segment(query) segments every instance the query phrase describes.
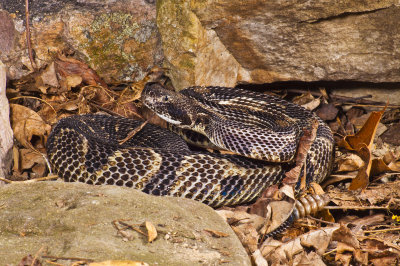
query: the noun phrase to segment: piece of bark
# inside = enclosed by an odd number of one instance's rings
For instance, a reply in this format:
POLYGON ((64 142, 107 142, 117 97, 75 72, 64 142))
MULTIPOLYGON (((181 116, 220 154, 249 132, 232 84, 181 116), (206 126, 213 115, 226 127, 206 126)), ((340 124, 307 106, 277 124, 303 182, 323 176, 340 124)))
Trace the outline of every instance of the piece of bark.
POLYGON ((10 125, 9 114, 9 105, 8 100, 6 96, 6 71, 5 66, 0 60, 0 124, 3 126, 0 126, 0 177, 7 177, 10 172, 12 164, 12 157, 13 137, 13 133, 10 125))

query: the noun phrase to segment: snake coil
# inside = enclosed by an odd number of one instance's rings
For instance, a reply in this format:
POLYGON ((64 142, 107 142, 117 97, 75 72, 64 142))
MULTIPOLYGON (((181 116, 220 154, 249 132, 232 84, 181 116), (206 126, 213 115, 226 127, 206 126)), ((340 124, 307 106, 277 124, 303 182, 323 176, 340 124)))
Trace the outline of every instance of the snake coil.
POLYGON ((333 138, 329 127, 313 113, 299 106, 270 95, 230 88, 214 87, 191 87, 178 92, 170 91, 155 83, 148 83, 142 93, 142 102, 170 124, 172 130, 182 135, 185 140, 192 144, 207 145, 230 151, 236 154, 223 154, 192 151, 181 137, 167 130, 148 124, 131 139, 123 144, 119 144, 133 129, 139 126, 141 122, 125 118, 99 114, 80 115, 61 119, 53 129, 48 139, 47 150, 50 162, 54 171, 67 182, 77 181, 97 185, 114 185, 132 187, 153 195, 184 197, 194 199, 214 207, 238 205, 254 201, 264 189, 274 184, 279 184, 289 169, 303 130, 309 128, 313 121, 318 121, 317 136, 308 153, 306 161, 306 182, 320 182, 330 173, 332 162, 333 138))

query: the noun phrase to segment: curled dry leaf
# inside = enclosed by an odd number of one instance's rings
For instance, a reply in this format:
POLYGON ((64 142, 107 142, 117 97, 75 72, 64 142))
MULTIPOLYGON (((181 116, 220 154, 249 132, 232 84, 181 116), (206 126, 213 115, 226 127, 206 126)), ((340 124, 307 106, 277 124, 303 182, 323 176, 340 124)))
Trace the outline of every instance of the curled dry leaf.
POLYGON ((320 108, 316 111, 316 114, 322 119, 326 121, 327 120, 331 120, 335 119, 337 115, 339 110, 331 103, 327 103, 329 104, 322 104, 320 108))
POLYGON ((262 255, 260 250, 258 248, 256 251, 252 253, 252 258, 256 266, 268 266, 268 262, 267 261, 262 255))
POLYGON ((271 232, 280 226, 282 223, 286 221, 293 212, 295 200, 293 187, 290 185, 283 185, 283 187, 279 189, 279 197, 275 200, 270 201, 266 209, 267 213, 266 218, 267 222, 261 230, 261 234, 266 234, 271 232))
POLYGON ((258 215, 248 213, 244 211, 219 210, 217 210, 217 213, 230 225, 239 226, 243 224, 252 224, 258 231, 265 223, 265 218, 262 217, 258 215))
POLYGON ((307 109, 309 110, 313 110, 319 106, 321 101, 319 98, 315 98, 311 93, 307 93, 303 94, 294 98, 293 101, 295 103, 302 106, 307 109))
POLYGON ((382 140, 393 145, 395 145, 399 146, 400 144, 400 133, 399 135, 400 128, 400 124, 398 123, 394 123, 396 124, 392 124, 381 136, 382 140))
POLYGON ((377 158, 372 160, 371 171, 371 175, 373 176, 378 175, 385 172, 400 172, 400 162, 398 162, 395 160, 388 162, 390 163, 385 162, 384 158, 377 158))
POLYGON ((10 104, 11 112, 11 121, 14 134, 16 138, 24 147, 28 148, 32 148, 32 144, 30 142, 33 136, 39 136, 44 141, 44 136, 50 134, 51 126, 44 122, 42 118, 35 112, 29 108, 21 105, 15 104, 10 104))
POLYGON ((232 226, 232 228, 235 233, 238 237, 242 244, 250 255, 252 253, 257 250, 258 242, 260 236, 256 229, 250 224, 243 224, 239 226, 232 226))
MULTIPOLYGON (((365 114, 359 117, 355 118, 354 118, 350 121, 354 126, 357 130, 361 129, 369 118, 370 114, 365 114)), ((375 136, 379 136, 388 129, 387 128, 383 123, 378 122, 375 136)))
POLYGON ((398 263, 400 256, 400 251, 398 247, 393 248, 393 246, 389 245, 388 245, 383 241, 376 239, 368 238, 362 241, 365 248, 363 249, 367 250, 370 256, 371 260, 370 260, 373 265, 383 266, 386 265, 396 265, 396 260, 398 263))
POLYGON ((70 75, 72 76, 67 76, 65 79, 65 86, 69 88, 68 89, 75 87, 81 84, 82 82, 82 77, 78 75, 70 75))
POLYGON ((371 152, 373 142, 379 122, 386 108, 378 112, 372 112, 367 120, 364 125, 357 134, 353 135, 349 135, 345 137, 339 141, 338 145, 349 150, 356 151, 361 158, 365 164, 359 171, 355 179, 353 179, 349 188, 351 190, 364 189, 368 186, 369 182, 369 178, 371 170, 372 159, 371 152))
POLYGON ((358 171, 357 175, 352 181, 350 185, 349 190, 365 189, 368 185, 369 183, 369 179, 371 168, 371 163, 372 161, 370 149, 364 144, 361 144, 361 148, 359 145, 358 153, 360 157, 364 162, 364 166, 358 171))
POLYGON ((287 220, 292 213, 294 208, 294 201, 290 202, 281 200, 283 201, 274 201, 270 202, 269 206, 271 207, 271 213, 272 213, 270 222, 268 228, 265 228, 265 233, 267 233, 271 232, 277 228, 284 222, 287 220))
POLYGON ((349 252, 353 253, 354 259, 362 265, 367 265, 368 263, 368 253, 364 252, 357 248, 357 249, 347 244, 342 242, 338 242, 335 259, 335 261, 339 261, 345 265, 349 265, 350 260, 352 257, 350 253, 349 255, 349 252), (350 259, 349 257, 350 254, 350 259))
POLYGON ((345 136, 342 140, 339 141, 338 146, 345 148, 349 150, 353 150, 357 151, 363 146, 361 145, 366 145, 369 149, 372 147, 372 143, 380 120, 383 114, 386 109, 386 106, 384 109, 378 112, 372 112, 367 120, 363 126, 357 134, 345 136))
POLYGON ((361 168, 365 165, 365 162, 357 155, 353 153, 352 153, 344 155, 342 158, 340 158, 337 163, 338 164, 338 168, 337 172, 346 172, 359 170, 361 168))
POLYGON ((297 254, 303 253, 307 253, 306 249, 312 248, 316 250, 319 255, 325 252, 331 240, 333 232, 338 229, 337 225, 336 227, 329 227, 322 229, 316 230, 302 235, 292 240, 285 243, 275 240, 271 238, 267 239, 262 245, 260 249, 263 256, 267 259, 269 263, 277 263, 288 264, 291 259, 297 254))
POLYGON ((344 243, 349 246, 355 249, 359 249, 360 247, 359 242, 350 229, 343 225, 342 225, 336 230, 335 230, 332 236, 332 240, 344 243))
POLYGON ((88 266, 149 266, 149 264, 144 262, 135 261, 123 260, 107 260, 109 261, 97 262, 89 263, 88 266))
POLYGON ((59 85, 59 84, 55 70, 54 62, 51 63, 51 64, 47 66, 45 70, 41 73, 40 77, 43 84, 46 85, 53 87, 58 87, 59 85))
POLYGON ((19 170, 24 170, 32 168, 35 164, 42 164, 44 165, 46 163, 44 157, 39 153, 30 149, 20 149, 19 152, 20 152, 21 166, 20 164, 21 169, 19 170))
POLYGON ((82 81, 89 85, 99 85, 103 87, 107 88, 107 84, 100 78, 94 70, 93 70, 85 63, 73 58, 68 58, 60 54, 55 61, 55 65, 57 73, 63 78, 67 79, 66 78, 70 76, 80 76, 81 80, 82 81))
POLYGON ((19 262, 18 266, 42 266, 42 262, 40 260, 30 254, 26 256, 19 262))
POLYGON ((147 221, 145 223, 146 230, 147 228, 148 242, 150 243, 156 239, 157 237, 157 231, 155 227, 151 222, 147 221))
POLYGON ((248 213, 243 211, 218 210, 217 213, 227 221, 231 225, 232 229, 238 237, 242 244, 248 252, 250 254, 257 249, 258 240, 260 236, 257 230, 261 228, 265 223, 265 219, 257 215, 248 213))
POLYGON ((316 252, 311 251, 310 253, 303 252, 295 256, 293 260, 293 265, 307 265, 320 266, 324 266, 326 265, 322 259, 321 255, 316 253, 316 252))

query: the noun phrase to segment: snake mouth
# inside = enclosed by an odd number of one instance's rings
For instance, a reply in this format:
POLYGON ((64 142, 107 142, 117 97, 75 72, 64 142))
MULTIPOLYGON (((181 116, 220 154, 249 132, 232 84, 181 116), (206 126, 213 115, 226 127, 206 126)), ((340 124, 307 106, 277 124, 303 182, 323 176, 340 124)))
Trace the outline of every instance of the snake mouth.
POLYGON ((171 119, 169 116, 158 113, 156 114, 162 119, 171 124, 176 125, 180 125, 183 123, 180 121, 171 119))

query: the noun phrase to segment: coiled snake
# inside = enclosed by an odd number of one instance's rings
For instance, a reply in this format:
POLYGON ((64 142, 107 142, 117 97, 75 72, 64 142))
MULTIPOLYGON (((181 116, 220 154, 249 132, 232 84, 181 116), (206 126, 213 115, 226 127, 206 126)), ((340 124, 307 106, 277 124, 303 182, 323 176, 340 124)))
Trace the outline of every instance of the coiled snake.
POLYGON ((299 106, 276 97, 259 93, 230 88, 214 87, 193 87, 177 92, 167 90, 157 83, 148 83, 142 93, 142 102, 170 124, 173 130, 184 135, 189 142, 205 145, 210 142, 214 146, 239 154, 235 155, 192 151, 181 137, 167 130, 148 124, 128 141, 123 144, 118 143, 143 122, 106 115, 80 115, 61 119, 53 129, 48 139, 47 150, 50 162, 54 171, 66 181, 73 182, 77 181, 97 185, 116 185, 136 188, 148 194, 191 198, 214 207, 236 205, 250 202, 256 199, 264 189, 281 181, 290 166, 303 130, 310 127, 313 121, 318 120, 317 136, 308 153, 306 161, 307 182, 320 182, 329 174, 332 162, 333 140, 331 131, 326 124, 311 112, 299 106))

